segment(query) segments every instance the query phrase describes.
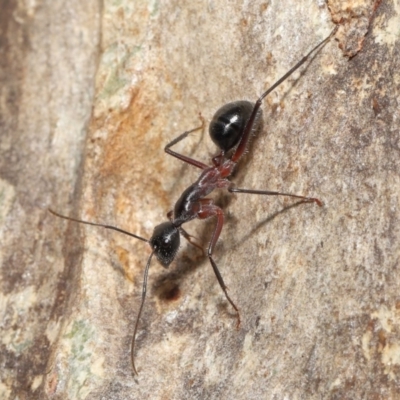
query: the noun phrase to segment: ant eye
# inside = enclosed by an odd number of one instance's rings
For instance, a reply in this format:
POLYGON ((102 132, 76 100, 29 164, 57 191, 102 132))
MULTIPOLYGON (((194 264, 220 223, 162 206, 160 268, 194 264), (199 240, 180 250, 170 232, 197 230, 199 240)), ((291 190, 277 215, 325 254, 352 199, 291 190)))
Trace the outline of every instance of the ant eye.
POLYGON ((172 224, 174 223, 168 221, 159 225, 155 227, 153 234, 149 242, 158 260, 164 267, 168 267, 174 259, 179 248, 180 242, 179 230, 172 224))

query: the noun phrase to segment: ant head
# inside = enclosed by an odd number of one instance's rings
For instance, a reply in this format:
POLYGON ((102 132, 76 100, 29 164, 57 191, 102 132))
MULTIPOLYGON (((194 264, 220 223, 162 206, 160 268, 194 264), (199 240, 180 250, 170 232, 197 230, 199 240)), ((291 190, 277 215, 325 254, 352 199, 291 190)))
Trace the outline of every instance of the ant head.
POLYGON ((149 241, 150 245, 154 252, 158 260, 164 267, 168 268, 171 263, 174 259, 179 248, 180 242, 180 235, 179 230, 172 222, 168 221, 163 223, 159 225, 154 228, 153 234, 149 241))

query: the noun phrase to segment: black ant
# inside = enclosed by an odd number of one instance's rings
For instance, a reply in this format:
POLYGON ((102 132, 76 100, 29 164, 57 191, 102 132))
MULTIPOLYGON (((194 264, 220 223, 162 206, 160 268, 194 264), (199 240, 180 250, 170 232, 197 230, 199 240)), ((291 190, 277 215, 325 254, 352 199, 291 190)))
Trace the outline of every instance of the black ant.
POLYGON ((192 244, 203 249, 191 240, 191 236, 182 228, 183 224, 197 218, 201 220, 216 216, 217 222, 208 249, 207 255, 219 284, 223 291, 226 298, 236 312, 237 322, 237 327, 241 326, 239 310, 228 294, 226 286, 213 258, 213 252, 221 232, 224 221, 224 212, 213 201, 206 196, 216 189, 226 189, 231 193, 243 193, 263 195, 279 195, 297 198, 306 203, 312 202, 322 207, 320 199, 279 192, 235 188, 228 179, 232 174, 238 162, 246 152, 252 132, 256 131, 260 124, 262 111, 260 107, 264 98, 301 66, 318 49, 328 42, 338 28, 334 28, 330 35, 318 44, 293 67, 260 96, 254 104, 247 101, 236 101, 222 106, 215 114, 209 126, 209 133, 213 141, 220 150, 219 154, 212 159, 212 167, 206 164, 171 150, 173 146, 185 138, 191 133, 202 128, 204 123, 199 127, 185 132, 165 146, 165 152, 181 160, 202 170, 199 178, 184 191, 176 203, 174 209, 167 214, 168 220, 155 227, 153 234, 149 240, 113 226, 85 221, 65 216, 49 209, 52 214, 64 219, 89 225, 98 226, 117 231, 149 243, 152 250, 146 265, 144 273, 141 303, 135 325, 131 346, 131 359, 134 372, 138 376, 134 361, 135 340, 142 311, 146 297, 148 273, 153 254, 164 268, 168 268, 177 254, 180 244, 180 234, 192 244))

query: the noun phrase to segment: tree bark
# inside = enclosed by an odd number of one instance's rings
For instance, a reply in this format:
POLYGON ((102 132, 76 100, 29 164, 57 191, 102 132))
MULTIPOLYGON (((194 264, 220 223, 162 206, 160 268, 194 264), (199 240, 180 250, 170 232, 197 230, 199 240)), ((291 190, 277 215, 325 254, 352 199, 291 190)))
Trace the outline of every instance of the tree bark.
MULTIPOLYGON (((400 396, 399 203, 400 140, 399 135, 399 7, 392 1, 342 1, 230 2, 224 5, 210 0, 189 2, 99 2, 59 4, 47 1, 19 5, 3 1, 1 8, 0 196, 1 274, 1 370, 0 397, 6 399, 284 399, 396 399, 400 396), (130 342, 140 303, 143 272, 151 250, 147 244, 117 233, 61 220, 48 212, 47 207, 82 220, 112 224, 148 239, 185 188, 197 178, 199 170, 163 153, 164 146, 179 134, 200 124, 199 112, 208 123, 219 106, 235 100, 254 100, 337 26, 336 40, 332 40, 262 102, 264 123, 232 180, 240 188, 276 190, 320 198, 325 205, 301 204, 290 198, 218 193, 212 196, 225 210, 225 224, 214 257, 243 321, 237 330, 235 316, 202 252, 183 241, 175 262, 165 271, 155 260, 151 263, 148 294, 138 331, 135 356, 139 377, 133 375, 130 358, 130 342)), ((204 128, 176 146, 177 151, 209 164, 216 150, 204 128)), ((216 222, 212 219, 188 223, 185 227, 206 249, 216 222)))

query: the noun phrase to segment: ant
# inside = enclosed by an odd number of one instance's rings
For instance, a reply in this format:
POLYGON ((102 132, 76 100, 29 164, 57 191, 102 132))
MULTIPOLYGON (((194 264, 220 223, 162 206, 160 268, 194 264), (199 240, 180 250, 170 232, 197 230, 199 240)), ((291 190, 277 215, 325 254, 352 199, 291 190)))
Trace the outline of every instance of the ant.
POLYGON ((135 324, 131 345, 131 360, 134 373, 138 375, 135 365, 135 343, 138 327, 146 296, 148 274, 153 254, 164 268, 168 268, 175 258, 179 248, 181 235, 197 248, 203 249, 191 240, 191 236, 183 229, 182 225, 196 218, 201 220, 216 216, 217 222, 209 244, 207 255, 220 286, 227 300, 235 310, 238 328, 240 324, 240 318, 239 309, 228 294, 226 285, 213 258, 213 254, 224 223, 224 214, 222 209, 206 196, 216 189, 226 189, 231 193, 243 193, 263 195, 284 196, 297 198, 306 203, 315 203, 322 207, 322 203, 319 199, 286 193, 262 190, 244 189, 234 187, 228 179, 232 174, 238 162, 246 152, 251 135, 259 128, 260 124, 262 111, 260 107, 264 98, 305 63, 311 55, 326 44, 336 32, 337 26, 326 38, 317 45, 293 67, 261 95, 255 103, 247 101, 237 101, 229 103, 223 106, 215 113, 209 126, 209 133, 212 140, 220 150, 218 154, 212 158, 212 166, 208 165, 172 150, 171 147, 184 139, 191 133, 204 127, 204 120, 201 126, 185 132, 166 145, 164 149, 166 153, 201 170, 199 178, 184 191, 176 203, 174 209, 167 214, 168 220, 156 226, 150 239, 147 239, 113 226, 85 221, 65 216, 49 209, 51 213, 58 217, 74 222, 111 229, 149 243, 152 251, 148 259, 144 273, 141 302, 135 324))

